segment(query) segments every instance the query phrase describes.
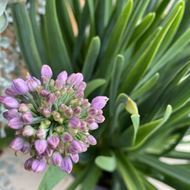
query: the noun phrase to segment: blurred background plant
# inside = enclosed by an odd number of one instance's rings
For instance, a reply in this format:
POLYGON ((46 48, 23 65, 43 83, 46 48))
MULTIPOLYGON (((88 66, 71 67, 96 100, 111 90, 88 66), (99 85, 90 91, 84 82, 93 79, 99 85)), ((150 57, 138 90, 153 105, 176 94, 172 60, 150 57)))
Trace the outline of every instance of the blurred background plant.
MULTIPOLYGON (((106 110, 106 121, 94 134, 98 140, 98 146, 91 148, 88 152, 81 155, 80 162, 74 169, 75 180, 67 189, 72 190, 78 188, 91 190, 98 184, 114 190, 144 190, 157 189, 152 183, 153 178, 174 188, 182 190, 190 189, 189 175, 190 176, 189 166, 190 152, 180 151, 179 147, 189 143, 190 105, 190 80, 189 76, 190 62, 190 28, 189 1, 181 0, 176 1, 154 0, 139 1, 135 0, 87 0, 82 3, 78 0, 48 0, 40 2, 40 9, 38 1, 29 0, 25 3, 15 3, 10 5, 12 12, 13 22, 17 32, 17 37, 22 54, 28 68, 33 75, 38 76, 42 64, 49 64, 56 74, 63 70, 70 72, 82 72, 88 85, 85 96, 90 99, 96 95, 107 95, 110 100, 106 110), (173 165, 170 160, 166 162, 165 158, 179 159, 177 164, 173 165)), ((38 190, 51 190, 65 175, 60 173, 56 168, 50 167, 44 177, 38 190)))

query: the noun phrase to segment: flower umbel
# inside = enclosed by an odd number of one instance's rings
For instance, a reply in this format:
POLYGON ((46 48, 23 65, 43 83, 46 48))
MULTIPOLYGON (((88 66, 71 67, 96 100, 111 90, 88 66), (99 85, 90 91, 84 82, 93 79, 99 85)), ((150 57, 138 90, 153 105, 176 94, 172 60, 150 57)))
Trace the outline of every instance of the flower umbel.
POLYGON ((86 84, 83 80, 83 75, 80 73, 75 73, 68 75, 66 71, 61 72, 55 81, 51 78, 53 74, 51 68, 47 65, 43 65, 41 72, 41 81, 29 75, 26 81, 22 79, 15 79, 11 87, 4 92, 10 91, 4 96, 0 97, 0 102, 8 109, 3 115, 8 121, 8 127, 15 130, 15 137, 10 146, 13 150, 31 154, 30 157, 24 164, 26 170, 31 170, 35 172, 40 172, 44 170, 48 164, 52 164, 58 167, 69 174, 72 170, 73 164, 79 162, 79 153, 85 152, 90 145, 96 145, 96 139, 90 134, 90 130, 94 130, 98 128, 98 124, 103 122, 104 118, 102 110, 108 100, 108 98, 104 96, 99 96, 93 99, 91 104, 88 100, 84 98, 84 91, 86 87, 86 84))

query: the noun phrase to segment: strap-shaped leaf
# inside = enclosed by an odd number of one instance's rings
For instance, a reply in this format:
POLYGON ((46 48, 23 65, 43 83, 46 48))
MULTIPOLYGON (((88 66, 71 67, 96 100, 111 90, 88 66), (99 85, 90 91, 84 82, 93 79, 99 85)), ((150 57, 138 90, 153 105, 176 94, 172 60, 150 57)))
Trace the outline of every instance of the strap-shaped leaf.
POLYGON ((128 159, 122 155, 118 154, 120 155, 116 155, 118 159, 117 166, 118 170, 124 181, 124 182, 129 190, 137 190, 142 189, 140 190, 145 190, 145 187, 143 182, 137 170, 136 169, 128 159))
POLYGON ((54 166, 50 166, 44 175, 42 180, 38 188, 38 190, 51 190, 56 186, 59 181, 63 179, 66 175, 66 173, 65 173, 59 169, 60 168, 54 166))
POLYGON ((92 165, 90 170, 83 181, 81 185, 81 190, 94 190, 95 187, 97 182, 101 175, 101 171, 100 168, 98 168, 95 164, 93 165, 92 165))
POLYGON ((146 93, 152 89, 157 82, 159 78, 159 73, 157 73, 153 76, 146 82, 141 86, 139 88, 138 86, 136 90, 134 89, 131 95, 133 98, 134 99, 138 98, 143 99, 143 97, 145 94, 146 93))
MULTIPOLYGON (((114 28, 110 36, 108 43, 106 47, 106 49, 104 53, 104 57, 102 61, 100 62, 102 63, 99 68, 99 71, 105 71, 107 68, 109 63, 110 66, 111 59, 114 57, 118 50, 122 41, 123 34, 127 26, 128 22, 128 20, 132 11, 133 5, 133 0, 128 0, 126 4, 122 10, 114 28), (114 47, 116 48, 113 48, 114 47)), ((108 71, 109 73, 109 70, 108 71)), ((104 74, 105 76, 105 73, 104 74)))
POLYGON ((105 84, 106 82, 106 80, 102 79, 97 79, 90 81, 87 85, 85 92, 85 96, 87 97, 94 91, 98 88, 105 84))
POLYGON ((36 6, 36 2, 32 0, 30 0, 29 16, 30 18, 32 28, 34 37, 35 39, 36 44, 40 57, 42 63, 45 64, 49 62, 47 61, 48 55, 47 57, 45 49, 44 44, 45 46, 43 39, 42 33, 40 27, 40 23, 37 22, 36 14, 37 14, 36 6))
POLYGON ((190 187, 190 183, 189 178, 190 174, 189 170, 184 167, 182 167, 184 168, 173 165, 169 165, 161 162, 156 158, 152 156, 144 155, 140 155, 136 157, 138 161, 145 165, 149 168, 153 168, 152 169, 154 172, 155 170, 164 176, 162 179, 165 182, 171 186, 177 189, 189 189, 190 187))
POLYGON ((11 4, 12 9, 13 17, 15 24, 17 32, 17 35, 20 47, 22 51, 24 58, 26 61, 28 67, 32 75, 37 76, 39 76, 39 72, 41 68, 41 62, 39 53, 36 46, 35 40, 32 29, 31 23, 28 15, 26 9, 25 5, 22 3, 11 4), (34 65, 35 62, 35 67, 34 65))
POLYGON ((71 19, 69 15, 68 8, 68 6, 65 0, 56 0, 56 4, 57 14, 59 22, 59 23, 64 41, 67 46, 68 53, 72 53, 71 52, 73 48, 74 42, 74 34, 72 26, 71 19))
POLYGON ((46 29, 48 49, 48 51, 50 58, 51 62, 50 64, 55 74, 57 74, 62 70, 67 70, 68 72, 72 72, 73 69, 72 69, 70 57, 69 58, 68 52, 63 39, 62 36, 58 20, 57 16, 56 7, 56 0, 47 0, 46 5, 45 23, 46 29))
POLYGON ((115 104, 115 100, 118 92, 119 85, 121 81, 121 75, 123 70, 124 58, 122 55, 118 55, 116 58, 114 63, 112 72, 111 77, 110 94, 109 96, 110 100, 109 98, 110 104, 109 103, 110 107, 110 113, 113 113, 114 108, 115 104))
POLYGON ((154 20, 155 18, 155 13, 150 13, 146 15, 143 19, 136 27, 130 39, 128 46, 130 46, 130 45, 135 43, 146 31, 150 26, 154 20))
POLYGON ((162 29, 159 34, 154 40, 148 47, 139 59, 135 64, 131 70, 129 74, 124 80, 129 82, 123 84, 121 90, 121 91, 125 92, 127 90, 129 93, 133 89, 144 74, 147 69, 151 63, 157 52, 163 40, 171 26, 174 21, 179 17, 182 10, 182 6, 180 3, 178 6, 178 10, 174 13, 171 15, 169 20, 166 24, 162 29))
POLYGON ((190 29, 187 29, 171 46, 165 53, 158 61, 156 65, 152 67, 152 68, 149 72, 141 82, 142 83, 152 76, 152 74, 153 74, 165 66, 168 62, 174 58, 183 51, 185 47, 189 44, 190 40, 190 29))
POLYGON ((84 76, 86 82, 87 81, 88 81, 92 75, 95 65, 96 61, 97 58, 99 53, 101 42, 100 43, 100 39, 99 37, 95 37, 93 38, 92 39, 90 45, 88 49, 84 64, 82 72, 84 76))
POLYGON ((109 172, 113 172, 116 168, 116 160, 114 156, 98 156, 97 158, 96 156, 95 162, 98 167, 104 170, 109 172))
POLYGON ((159 128, 163 126, 163 125, 169 118, 172 112, 172 107, 169 105, 168 105, 165 112, 164 117, 161 119, 159 119, 143 125, 139 128, 137 135, 136 142, 135 141, 135 146, 130 149, 135 149, 139 148, 147 141, 148 141, 149 137, 150 139, 151 137, 159 128))

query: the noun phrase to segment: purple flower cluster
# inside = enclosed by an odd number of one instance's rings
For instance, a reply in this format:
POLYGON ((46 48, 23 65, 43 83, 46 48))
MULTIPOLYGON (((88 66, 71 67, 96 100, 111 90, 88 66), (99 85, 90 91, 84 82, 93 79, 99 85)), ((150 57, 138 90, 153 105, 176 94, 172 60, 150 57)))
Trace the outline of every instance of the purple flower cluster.
POLYGON ((68 76, 66 70, 60 73, 55 80, 51 79, 53 74, 51 68, 47 65, 43 65, 41 71, 41 81, 34 77, 28 75, 26 81, 20 78, 13 80, 12 86, 4 91, 6 95, 0 97, 0 101, 7 110, 2 114, 8 121, 8 127, 15 130, 15 137, 10 146, 13 150, 30 154, 30 158, 24 164, 26 170, 31 170, 35 172, 39 172, 44 171, 48 163, 59 167, 62 170, 68 173, 72 172, 73 163, 77 163, 79 160, 79 153, 85 152, 90 145, 96 145, 96 139, 89 132, 98 128, 98 124, 102 123, 105 119, 102 110, 106 104, 108 98, 104 96, 99 96, 93 99, 91 103, 86 99, 84 97, 84 91, 86 87, 86 84, 83 80, 83 75, 80 73, 74 73, 68 76))

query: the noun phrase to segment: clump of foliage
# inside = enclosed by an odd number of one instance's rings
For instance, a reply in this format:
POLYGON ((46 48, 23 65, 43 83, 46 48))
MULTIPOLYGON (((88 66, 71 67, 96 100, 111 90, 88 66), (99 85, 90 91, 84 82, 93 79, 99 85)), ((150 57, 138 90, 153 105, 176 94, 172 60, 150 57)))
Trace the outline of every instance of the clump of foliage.
MULTIPOLYGON (((46 11, 44 15, 40 15, 40 19, 36 20, 36 1, 29 0, 30 6, 27 10, 26 5, 21 3, 11 5, 14 21, 21 50, 30 71, 34 76, 38 76, 42 64, 49 64, 56 75, 63 70, 70 72, 82 72, 85 79, 88 83, 85 95, 90 99, 97 95, 109 96, 109 103, 105 111, 106 120, 98 130, 93 134, 97 139, 97 145, 93 147, 86 153, 82 154, 79 164, 75 167, 73 172, 75 179, 68 189, 75 189, 80 185, 82 189, 93 189, 97 183, 107 186, 111 189, 148 190, 156 189, 146 178, 150 177, 159 180, 177 189, 190 189, 190 177, 189 165, 171 165, 160 161, 160 157, 190 159, 190 153, 177 151, 175 147, 183 142, 182 138, 187 135, 190 122, 189 116, 190 110, 190 81, 189 74, 190 64, 189 60, 190 44, 190 30, 189 26, 190 20, 188 12, 189 1, 181 0, 177 1, 153 0, 138 1, 134 0, 86 0, 82 7, 79 0, 46 0, 46 11), (76 21, 77 33, 73 30, 72 20, 76 21)), ((45 175, 39 189, 51 189, 66 175, 51 167, 45 175)))

